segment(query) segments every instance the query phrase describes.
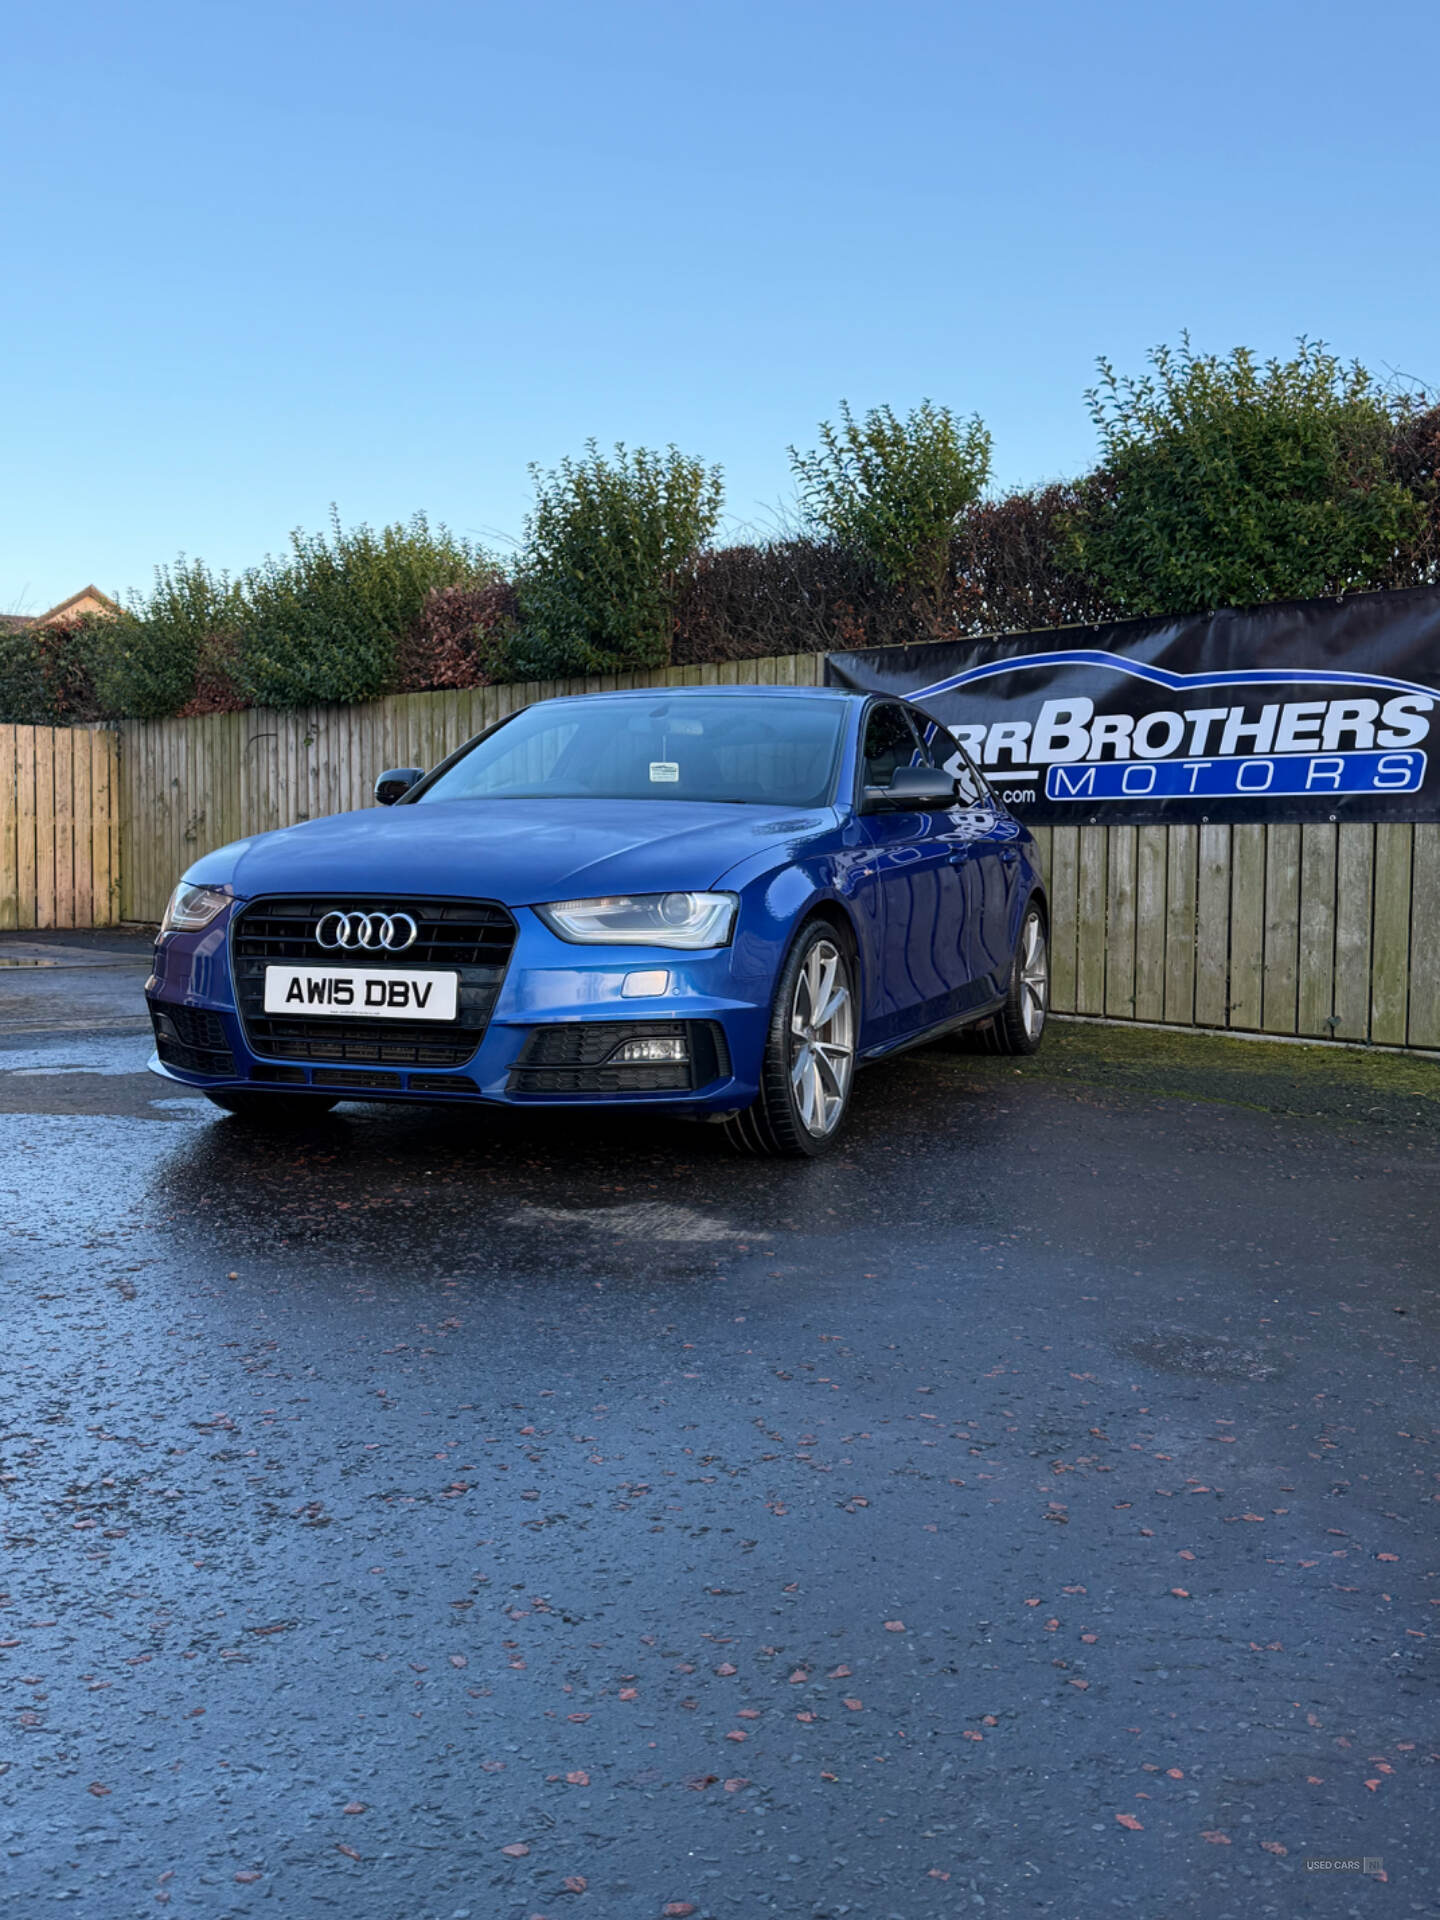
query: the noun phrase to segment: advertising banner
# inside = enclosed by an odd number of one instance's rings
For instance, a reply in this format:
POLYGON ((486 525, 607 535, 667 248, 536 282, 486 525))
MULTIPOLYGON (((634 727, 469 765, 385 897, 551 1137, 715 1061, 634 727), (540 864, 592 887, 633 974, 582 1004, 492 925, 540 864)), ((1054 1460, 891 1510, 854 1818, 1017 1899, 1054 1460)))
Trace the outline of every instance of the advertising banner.
POLYGON ((1035 824, 1130 824, 1223 822, 1412 821, 1440 819, 1440 770, 1430 732, 1440 715, 1440 586, 1327 600, 1277 603, 1247 609, 828 655, 826 683, 901 694, 951 730, 1014 813, 1035 824))

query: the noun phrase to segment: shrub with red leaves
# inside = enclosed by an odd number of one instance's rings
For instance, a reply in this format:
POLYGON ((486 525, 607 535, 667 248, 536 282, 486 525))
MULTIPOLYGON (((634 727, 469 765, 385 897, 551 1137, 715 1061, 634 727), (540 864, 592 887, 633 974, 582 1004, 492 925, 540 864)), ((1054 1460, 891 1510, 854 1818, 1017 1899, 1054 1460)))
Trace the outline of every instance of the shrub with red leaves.
POLYGON ((232 631, 222 630, 205 635, 198 648, 194 696, 179 710, 179 718, 246 710, 251 704, 236 682, 234 671, 238 653, 238 636, 232 631))
POLYGON ((30 629, 52 723, 61 725, 90 723, 102 717, 102 710, 96 694, 90 650, 87 643, 91 616, 82 616, 77 619, 30 629))
POLYGON ((505 643, 516 622, 516 595, 512 582, 500 577, 482 586, 450 586, 431 591, 417 620, 401 641, 397 656, 397 689, 406 692, 482 686, 507 677, 503 665, 505 643))
POLYGON ((1079 507, 1084 490, 1104 486, 1102 474, 1079 485, 1055 484, 972 506, 960 517, 951 547, 951 608, 957 632, 974 634, 1031 631, 1074 624, 1094 624, 1120 617, 1096 581, 1079 573, 1069 552, 1066 524, 1079 507))
POLYGON ((1076 574, 1068 557, 1065 522, 1077 503, 1078 488, 1054 485, 971 506, 959 516, 951 545, 949 573, 937 599, 891 589, 866 562, 836 544, 804 538, 712 550, 703 554, 678 606, 672 659, 678 664, 727 661, 781 654, 919 643, 968 634, 996 633, 1102 621, 1117 616, 1095 584, 1076 574))
POLYGON ((1397 428, 1391 452, 1395 476, 1420 501, 1424 517, 1417 537, 1396 553, 1394 569, 1384 585, 1396 587, 1430 584, 1440 579, 1440 405, 1404 417, 1397 428))
POLYGON ((876 646, 937 637, 926 614, 902 595, 887 589, 867 563, 833 543, 802 538, 757 545, 742 545, 703 552, 681 593, 676 614, 672 659, 677 664, 708 663, 802 652, 876 646))

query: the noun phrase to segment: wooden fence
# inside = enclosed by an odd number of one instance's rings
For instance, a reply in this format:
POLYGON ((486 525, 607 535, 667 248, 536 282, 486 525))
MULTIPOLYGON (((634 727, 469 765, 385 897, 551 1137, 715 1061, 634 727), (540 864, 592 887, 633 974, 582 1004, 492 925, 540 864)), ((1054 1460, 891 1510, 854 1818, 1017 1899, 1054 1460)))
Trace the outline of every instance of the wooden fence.
POLYGON ((111 926, 121 918, 118 792, 118 737, 112 732, 82 728, 53 728, 0 724, 0 930, 111 926))
MULTIPOLYGON (((1054 1010, 1163 1024, 1440 1049, 1440 824, 1279 826, 1063 827, 1037 829, 1053 906, 1054 1010)), ((123 918, 155 921, 178 875, 203 852, 237 838, 371 803, 370 785, 386 765, 429 765, 512 709, 553 693, 664 684, 819 684, 823 655, 800 656, 574 681, 392 697, 360 707, 235 714, 121 726, 118 794, 123 918)), ((102 884, 92 881, 91 896, 100 903, 116 867, 113 852, 102 884)), ((79 774, 74 775, 71 834, 81 812, 79 774)), ((97 757, 89 762, 92 795, 100 792, 97 757)), ((8 785, 0 757, 0 808, 8 785)), ((33 732, 0 728, 0 740, 33 732)))
POLYGON ((1434 1049, 1440 1042, 1440 824, 1036 828, 1049 879, 1053 922, 1054 1010, 1167 1024, 1434 1049))
POLYGON ((123 895, 126 919, 157 920, 178 877, 201 853, 241 837, 372 804, 371 788, 378 773, 389 766, 432 766, 474 734, 522 705, 557 694, 654 685, 709 684, 819 684, 825 656, 815 653, 705 668, 691 667, 574 680, 393 696, 360 706, 248 712, 121 726, 123 895))

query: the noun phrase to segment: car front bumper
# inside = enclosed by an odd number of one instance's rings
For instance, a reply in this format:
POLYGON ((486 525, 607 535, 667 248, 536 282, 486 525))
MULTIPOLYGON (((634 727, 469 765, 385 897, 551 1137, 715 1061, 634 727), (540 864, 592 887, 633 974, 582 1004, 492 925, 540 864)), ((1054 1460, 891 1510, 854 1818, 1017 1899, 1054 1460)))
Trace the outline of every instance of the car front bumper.
MULTIPOLYGON (((744 1108, 756 1098, 773 982, 773 960, 751 942, 697 952, 658 948, 582 946, 562 942, 525 908, 515 908, 516 938, 499 993, 474 1053, 462 1063, 445 1066, 291 1057, 255 1045, 237 1003, 227 933, 229 914, 199 935, 169 934, 158 943, 147 995, 158 1038, 150 1069, 172 1081, 197 1088, 323 1094, 330 1098, 483 1103, 508 1106, 656 1106, 704 1117, 744 1108), (668 1066, 615 1067, 606 1063, 615 1045, 630 1036, 684 1036, 688 1055, 683 1072, 668 1066)), ((376 1041, 403 1040, 403 1022, 376 1022, 376 1041)))

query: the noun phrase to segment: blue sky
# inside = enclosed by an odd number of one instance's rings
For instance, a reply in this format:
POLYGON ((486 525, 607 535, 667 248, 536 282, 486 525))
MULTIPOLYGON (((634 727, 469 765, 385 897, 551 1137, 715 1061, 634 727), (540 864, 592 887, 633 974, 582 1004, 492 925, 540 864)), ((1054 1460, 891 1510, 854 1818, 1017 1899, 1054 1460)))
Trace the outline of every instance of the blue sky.
POLYGON ((1079 472, 1095 446, 1083 399, 1097 353, 1138 371, 1146 348, 1189 327, 1198 346, 1285 351, 1298 332, 1440 387, 1437 135, 1428 82, 1440 53, 1440 12, 1431 4, 1103 4, 749 0, 535 0, 523 7, 431 0, 131 0, 124 5, 10 0, 0 150, 5 268, 0 611, 38 611, 87 581, 124 589, 182 550, 236 570, 337 506, 348 522, 428 513, 497 547, 522 531, 531 459, 549 465, 587 439, 682 447, 724 465, 729 532, 772 528, 791 495, 786 444, 808 445, 839 399, 908 408, 925 395, 988 421, 1002 487, 1079 472))

